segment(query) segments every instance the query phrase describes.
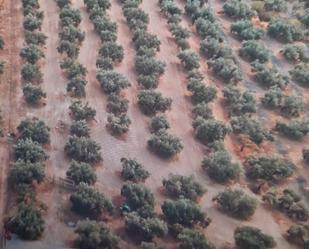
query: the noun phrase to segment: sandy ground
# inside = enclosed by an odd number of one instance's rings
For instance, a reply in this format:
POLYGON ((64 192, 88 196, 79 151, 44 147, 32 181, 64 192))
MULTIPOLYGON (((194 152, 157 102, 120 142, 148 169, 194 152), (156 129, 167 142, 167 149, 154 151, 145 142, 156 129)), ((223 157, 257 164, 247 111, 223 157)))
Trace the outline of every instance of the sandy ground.
MULTIPOLYGON (((124 47, 125 55, 123 62, 115 67, 115 70, 125 75, 130 81, 132 86, 124 92, 130 102, 128 114, 132 121, 129 132, 123 139, 112 137, 106 129, 106 97, 100 89, 99 84, 96 80, 96 68, 95 64, 100 42, 83 4, 83 0, 74 0, 72 5, 82 11, 82 21, 80 28, 86 32, 86 38, 81 47, 78 60, 88 69, 86 93, 86 101, 97 110, 96 120, 91 123, 92 136, 102 147, 103 162, 98 165, 96 171, 98 178, 96 187, 111 198, 115 199, 119 197, 123 182, 118 175, 121 168, 120 158, 125 157, 137 158, 152 175, 145 183, 154 193, 156 198, 156 208, 160 213, 160 205, 166 197, 162 193, 162 179, 170 173, 189 175, 193 174, 209 190, 199 203, 213 221, 205 233, 218 247, 228 242, 233 243, 233 230, 241 224, 249 224, 262 228, 265 232, 274 236, 278 244, 277 248, 286 249, 294 249, 282 236, 289 222, 285 217, 274 215, 260 204, 251 221, 241 222, 219 212, 213 205, 211 201, 212 197, 225 187, 211 181, 202 171, 200 166, 203 156, 206 152, 204 147, 194 139, 191 123, 191 105, 186 87, 184 71, 177 58, 178 48, 168 29, 166 20, 160 13, 157 0, 145 1, 140 7, 148 13, 150 18, 149 31, 157 35, 161 41, 161 50, 156 57, 167 64, 166 71, 161 80, 158 89, 164 95, 173 99, 172 110, 166 114, 171 125, 171 133, 181 138, 184 144, 184 150, 174 160, 163 160, 149 152, 146 146, 150 134, 149 129, 149 118, 143 115, 137 107, 137 94, 139 89, 134 71, 134 62, 135 52, 131 41, 132 35, 126 24, 118 1, 112 1, 112 7, 108 12, 112 20, 118 24, 118 42, 124 47)), ((58 44, 58 17, 59 11, 54 0, 39 1, 45 14, 42 31, 49 35, 45 51, 45 58, 42 62, 44 77, 43 87, 47 94, 46 106, 38 108, 27 108, 23 102, 19 77, 19 50, 22 44, 22 37, 18 39, 17 35, 22 33, 21 22, 19 18, 11 19, 13 30, 8 38, 16 42, 11 44, 8 50, 0 53, 11 61, 14 66, 1 77, 0 92, 0 103, 4 113, 6 130, 10 127, 15 127, 24 116, 36 116, 45 121, 51 128, 51 145, 46 148, 50 158, 46 164, 46 170, 50 179, 57 179, 64 176, 68 166, 68 161, 65 157, 63 149, 68 137, 68 129, 62 130, 58 129, 60 119, 68 128, 71 122, 68 113, 68 107, 70 103, 70 97, 66 95, 66 80, 59 67, 59 56, 56 49, 58 44), (8 98, 8 91, 13 95, 8 98), (6 81, 11 84, 2 84, 6 81)), ((58 187, 47 182, 41 189, 39 198, 47 204, 48 208, 46 215, 46 230, 42 239, 36 242, 23 242, 15 240, 9 242, 7 248, 14 249, 39 249, 68 248, 73 237, 72 230, 67 224, 69 220, 76 222, 78 218, 72 215, 68 206, 68 193, 58 187)), ((190 43, 192 49, 198 52, 200 40, 189 20, 184 15, 181 23, 192 31, 190 43)), ((227 114, 221 105, 222 93, 218 90, 218 98, 212 105, 214 114, 217 119, 227 121, 227 114)), ((206 82, 215 86, 221 91, 223 85, 208 72, 206 60, 201 62, 201 69, 206 77, 206 82)), ((13 16, 22 17, 20 1, 14 0, 10 10, 6 0, 5 17, 13 16)), ((226 147, 235 159, 239 161, 237 144, 232 136, 228 136, 225 142, 226 147)), ((3 139, 0 148, 0 159, 3 165, 8 166, 9 156, 9 144, 3 139)), ((295 159, 300 157, 301 143, 292 143, 284 139, 280 140, 294 149, 289 150, 289 156, 295 159)), ((123 220, 115 219, 108 223, 118 234, 123 235, 123 220)), ((254 84, 253 90, 260 91, 260 87, 254 83, 245 81, 244 89, 254 84)), ((220 10, 222 2, 218 1, 210 1, 215 10, 220 10)), ((234 47, 240 47, 240 42, 229 37, 229 43, 234 47)), ((133 248, 137 247, 125 236, 129 244, 123 244, 122 248, 133 248)), ((1 198, 0 203, 4 203, 6 190, 1 186, 1 198)), ((301 164, 299 174, 309 178, 301 164)), ((228 20, 218 16, 223 26, 228 25, 228 20)), ((240 62, 246 73, 248 69, 247 63, 240 62)), ((184 1, 177 0, 178 5, 183 9, 184 1)), ((174 247, 168 239, 164 241, 170 248, 174 247)), ((246 188, 242 178, 240 187, 246 188)), ((0 169, 5 173, 7 166, 0 169)), ((285 70, 290 66, 285 64, 285 70)))

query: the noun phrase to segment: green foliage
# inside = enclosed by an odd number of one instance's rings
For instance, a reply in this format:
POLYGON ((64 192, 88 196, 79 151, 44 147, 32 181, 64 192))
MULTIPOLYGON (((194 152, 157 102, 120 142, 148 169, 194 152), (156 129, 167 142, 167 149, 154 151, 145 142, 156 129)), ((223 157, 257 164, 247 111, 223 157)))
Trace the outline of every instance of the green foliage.
POLYGON ((45 177, 44 169, 42 165, 38 163, 33 163, 27 162, 20 160, 18 160, 18 161, 14 163, 11 169, 10 174, 10 178, 14 185, 15 184, 30 184, 35 181, 39 183, 43 181, 45 177))
POLYGON ((29 31, 33 31, 40 28, 42 24, 42 20, 37 15, 30 13, 24 17, 24 19, 23 26, 25 30, 29 31))
POLYGON ((44 53, 42 52, 38 46, 34 45, 31 44, 21 49, 20 56, 25 60, 30 63, 34 64, 35 63, 39 60, 44 57, 44 53))
POLYGON ((210 178, 220 183, 225 183, 229 181, 234 180, 238 178, 241 171, 240 166, 238 163, 232 162, 232 159, 228 152, 224 150, 219 150, 214 152, 209 155, 205 156, 202 162, 202 166, 203 168, 207 173, 210 178))
POLYGON ((179 138, 167 133, 165 130, 160 130, 155 135, 154 133, 148 141, 148 145, 151 151, 155 153, 159 156, 165 158, 169 158, 174 156, 179 153, 180 153, 183 148, 183 144, 179 138))
POLYGON ((255 180, 261 179, 272 182, 277 182, 291 176, 294 173, 295 165, 289 161, 285 159, 274 156, 260 155, 256 156, 251 156, 247 158, 245 162, 246 170, 247 175, 250 179, 255 180))
POLYGON ((126 133, 129 129, 131 122, 130 118, 124 113, 119 115, 109 114, 107 120, 108 122, 106 126, 112 133, 116 135, 120 135, 126 133))
POLYGON ((37 142, 41 144, 46 144, 50 142, 50 137, 49 132, 50 134, 50 128, 42 121, 36 118, 27 118, 20 122, 20 123, 17 129, 19 133, 19 138, 24 139, 30 139, 35 142, 37 142))
POLYGON ((71 4, 71 0, 56 0, 58 7, 62 9, 64 7, 67 5, 71 4))
POLYGON ((255 211, 257 206, 257 202, 256 199, 251 197, 241 190, 239 189, 234 189, 228 188, 221 192, 213 199, 218 205, 221 210, 230 214, 237 217, 238 218, 247 220, 248 219, 253 215, 255 211))
POLYGON ((237 227, 234 233, 234 238, 237 246, 241 249, 268 249, 276 247, 276 243, 274 239, 269 235, 263 233, 260 229, 252 227, 247 226, 237 227))
POLYGON ((29 137, 25 139, 19 139, 15 145, 14 146, 13 145, 15 158, 18 160, 22 160, 28 162, 34 163, 46 160, 48 158, 41 145, 37 142, 32 141, 29 137))
POLYGON ((151 214, 145 215, 148 216, 152 216, 154 205, 154 196, 152 192, 147 188, 140 184, 132 183, 127 183, 122 187, 121 192, 121 196, 123 196, 126 200, 126 204, 129 206, 132 211, 136 211, 140 214, 142 214, 144 210, 148 208, 152 211, 151 214))
POLYGON ((62 28, 59 34, 59 37, 61 41, 67 41, 72 43, 73 44, 79 45, 84 41, 85 37, 85 33, 80 30, 80 29, 76 27, 72 24, 70 24, 63 27, 62 28))
POLYGON ((233 59, 229 58, 228 58, 218 57, 220 58, 209 60, 208 65, 213 71, 215 75, 221 79, 226 83, 236 83, 242 80, 242 74, 238 66, 233 59))
POLYGON ((273 137, 269 132, 265 130, 262 126, 257 120, 257 119, 243 115, 238 117, 233 117, 231 120, 231 125, 233 133, 238 134, 243 134, 248 136, 252 142, 257 143, 255 144, 260 144, 266 139, 272 141, 273 141, 273 137))
POLYGON ((78 248, 83 249, 96 249, 100 248, 117 249, 119 248, 118 245, 119 238, 112 232, 110 230, 104 223, 93 221, 87 220, 80 223, 75 231, 75 232, 78 236, 76 242, 78 246, 78 248))
POLYGON ((241 40, 259 40, 264 35, 264 31, 262 29, 254 27, 250 20, 242 20, 236 22, 231 25, 231 31, 232 33, 237 35, 237 37, 241 40))
POLYGON ((189 199, 193 201, 197 201, 198 198, 202 197, 205 192, 205 190, 199 182, 197 182, 193 176, 186 176, 170 174, 168 179, 163 179, 162 183, 165 188, 166 191, 170 196, 178 198, 184 198, 189 199))
POLYGON ((35 64, 26 63, 22 65, 21 71, 21 75, 23 80, 29 82, 40 82, 42 79, 42 73, 40 70, 39 66, 35 64))
POLYGON ((202 39, 210 38, 214 38, 220 40, 222 40, 223 34, 218 24, 212 20, 208 20, 202 17, 200 17, 195 21, 196 29, 198 33, 202 39))
POLYGON ((188 229, 186 228, 182 230, 182 231, 178 236, 177 238, 180 240, 180 249, 216 249, 216 247, 209 241, 208 240, 203 233, 197 231, 192 229, 188 229))
POLYGON ((154 115, 159 112, 164 112, 171 108, 172 99, 163 97, 161 93, 153 91, 154 90, 143 90, 138 93, 138 104, 142 112, 146 115, 154 115))
POLYGON ((268 26, 268 30, 267 31, 270 36, 278 40, 279 41, 287 43, 291 43, 294 41, 298 41, 303 39, 303 33, 301 27, 297 26, 296 24, 292 24, 288 19, 279 18, 275 18, 270 21, 270 22, 268 26))
POLYGON ((249 40, 242 43, 242 47, 239 51, 240 56, 244 57, 245 58, 249 61, 251 62, 256 60, 260 62, 260 63, 264 63, 268 61, 270 56, 270 54, 269 50, 264 47, 265 46, 259 44, 257 41, 253 40, 249 40))
POLYGON ((279 131, 279 132, 292 139, 299 140, 300 140, 309 133, 309 120, 298 118, 300 119, 294 119, 287 123, 279 121, 277 121, 275 129, 279 131))
POLYGON ((127 23, 130 29, 133 30, 146 30, 147 26, 147 25, 149 22, 149 17, 147 13, 146 13, 142 10, 138 8, 124 8, 123 11, 125 18, 126 16, 127 23))
POLYGON ((0 61, 0 74, 1 76, 4 72, 5 61, 4 63, 4 61, 0 61))
POLYGON ((67 26, 71 24, 75 26, 77 26, 80 24, 82 17, 81 18, 81 13, 79 9, 74 9, 69 5, 67 5, 62 8, 59 15, 60 19, 60 24, 61 22, 62 26, 67 26))
POLYGON ((65 70, 66 75, 68 79, 72 79, 76 77, 80 77, 81 78, 85 77, 87 73, 87 69, 82 65, 75 60, 71 58, 67 58, 62 61, 61 60, 60 66, 62 70, 65 70))
POLYGON ((125 226, 128 233, 133 236, 139 236, 142 240, 147 241, 151 241, 156 237, 162 237, 166 235, 168 231, 167 225, 162 221, 156 217, 152 217, 144 218, 140 216, 135 212, 133 212, 128 214, 125 218, 125 226))
POLYGON ((135 47, 137 51, 143 48, 154 49, 158 51, 160 50, 160 45, 161 43, 157 36, 153 34, 148 33, 146 30, 140 29, 135 31, 132 40, 134 43, 135 47))
POLYGON ((308 210, 303 203, 299 202, 301 201, 301 197, 294 192, 293 190, 289 189, 284 189, 282 193, 279 193, 275 191, 271 191, 266 193, 263 197, 263 201, 269 205, 267 206, 269 206, 287 214, 289 217, 295 220, 301 221, 305 221, 309 219, 309 212, 308 210))
POLYGON ((42 98, 46 98, 46 93, 44 92, 43 91, 40 86, 37 86, 30 83, 27 83, 23 88, 23 94, 27 103, 31 105, 36 105, 42 98))
POLYGON ((200 58, 198 54, 188 49, 183 51, 182 51, 178 54, 178 58, 182 61, 181 62, 186 70, 189 71, 193 70, 194 69, 198 69, 200 66, 199 61, 200 63, 200 58))
POLYGON ((274 66, 269 67, 269 66, 261 64, 261 63, 256 62, 252 64, 252 71, 253 71, 258 82, 259 82, 268 87, 275 86, 282 88, 282 89, 286 87, 289 82, 289 80, 287 76, 281 74, 278 69, 274 66))
POLYGON ((101 147, 94 141, 89 138, 85 137, 78 137, 74 135, 69 137, 69 141, 66 143, 65 147, 65 151, 68 156, 73 159, 82 162, 91 163, 95 163, 101 160, 102 160, 102 158, 100 152, 101 147))
POLYGON ((57 48, 58 52, 62 54, 65 53, 66 53, 67 56, 71 58, 77 58, 77 57, 79 53, 79 46, 73 42, 71 42, 67 40, 61 40, 58 47, 57 48))
POLYGON ((224 13, 230 17, 240 19, 244 18, 248 18, 252 16, 253 14, 249 7, 246 3, 245 1, 231 0, 229 0, 224 3, 223 8, 224 13))
POLYGON ((70 79, 67 85, 67 91, 72 93, 73 96, 78 98, 80 97, 84 97, 86 96, 85 87, 87 83, 87 82, 84 77, 77 76, 70 79))
POLYGON ((308 59, 307 55, 306 57, 305 47, 301 45, 293 44, 289 44, 285 46, 284 47, 282 53, 286 60, 287 60, 292 63, 303 61, 307 61, 308 59))
POLYGON ((154 133, 155 133, 161 130, 166 130, 170 128, 170 125, 167 120, 165 115, 156 115, 158 116, 154 116, 151 120, 150 127, 151 132, 154 133))
POLYGON ((299 18, 302 23, 308 28, 309 26, 309 10, 307 7, 304 11, 304 12, 299 18))
POLYGON ((191 90, 192 94, 191 99, 194 104, 203 103, 201 102, 207 103, 215 99, 217 91, 216 90, 214 87, 205 85, 203 82, 197 79, 193 79, 189 80, 187 87, 190 92, 191 90))
POLYGON ((208 103, 203 102, 194 106, 192 110, 193 115, 196 120, 198 116, 199 117, 205 119, 209 119, 213 118, 212 110, 211 109, 207 104, 208 103))
POLYGON ((73 122, 70 128, 70 133, 72 136, 74 135, 78 137, 89 137, 90 135, 90 129, 87 125, 87 122, 84 120, 78 120, 73 122))
POLYGON ((165 201, 164 202, 161 207, 163 213, 166 219, 169 224, 179 224, 188 227, 200 226, 204 228, 205 228, 210 224, 211 220, 211 219, 207 217, 207 215, 203 212, 197 204, 187 199, 178 199, 180 200, 173 201, 169 200, 165 201))
POLYGON ((123 59, 124 55, 124 51, 122 46, 114 42, 105 42, 99 51, 99 54, 105 58, 109 58, 113 61, 121 62, 123 59))
POLYGON ((15 213, 7 219, 5 226, 11 232, 16 234, 23 239, 28 240, 35 240, 39 238, 43 234, 45 227, 44 220, 43 220, 41 211, 37 207, 33 206, 35 205, 23 203, 19 204, 15 213))
POLYGON ((121 158, 122 167, 121 176, 125 181, 140 182, 144 182, 150 175, 150 174, 145 168, 144 170, 144 166, 134 159, 121 158))
POLYGON ((72 210, 77 213, 81 215, 93 217, 96 217, 100 215, 104 212, 112 213, 114 208, 112 202, 104 196, 104 195, 93 188, 84 183, 80 183, 82 184, 79 184, 76 191, 70 196, 70 200, 72 204, 72 210))
POLYGON ((104 71, 102 70, 98 72, 97 76, 97 80, 100 82, 102 90, 105 92, 103 93, 110 94, 114 93, 118 94, 121 90, 126 88, 130 86, 130 84, 127 78, 121 74, 113 71, 104 71))
POLYGON ((167 249, 163 246, 161 246, 151 242, 142 242, 141 245, 140 249, 167 249))
POLYGON ((287 230, 287 235, 289 239, 290 240, 295 243, 300 245, 304 247, 302 248, 306 248, 309 246, 309 242, 308 238, 309 234, 309 225, 305 223, 297 223, 297 224, 290 225, 292 226, 287 230))
POLYGON ((302 151, 303 160, 308 164, 309 164, 309 149, 305 149, 305 147, 302 151))
POLYGON ((285 12, 287 9, 287 5, 286 1, 282 0, 265 0, 265 2, 264 6, 265 10, 269 11, 280 12, 285 12))
POLYGON ((96 182, 97 178, 95 173, 91 165, 87 164, 88 163, 78 162, 73 160, 70 164, 70 166, 67 172, 66 173, 67 177, 73 180, 76 185, 83 183, 90 185, 92 185, 96 182))
POLYGON ((187 40, 190 36, 190 31, 186 28, 183 27, 178 24, 171 23, 169 26, 172 34, 175 38, 177 45, 183 50, 187 49, 189 48, 189 44, 187 40))
POLYGON ((203 143, 209 144, 219 140, 224 140, 225 137, 229 130, 224 124, 223 122, 214 119, 210 119, 206 120, 202 118, 197 118, 193 123, 193 127, 195 130, 195 137, 203 143))
POLYGON ((30 45, 31 44, 39 46, 40 45, 45 45, 46 43, 47 36, 43 33, 38 31, 26 31, 25 34, 25 42, 30 45))
POLYGON ((108 112, 117 115, 124 113, 125 113, 128 111, 128 107, 129 101, 123 97, 115 94, 112 94, 108 96, 107 109, 108 112))
POLYGON ((94 119, 94 118, 96 114, 96 110, 89 106, 88 102, 84 104, 81 101, 77 100, 72 103, 69 108, 73 116, 74 120, 84 120, 88 121, 94 119))
POLYGON ((223 90, 224 100, 229 110, 232 115, 240 115, 248 113, 255 113, 256 111, 256 101, 254 97, 251 93, 247 91, 241 92, 237 87, 233 86, 228 86, 223 90))
POLYGON ((3 38, 0 34, 0 50, 3 50, 5 43, 3 38))
POLYGON ((301 63, 297 65, 296 65, 293 70, 290 71, 290 73, 293 79, 294 80, 299 83, 307 87, 309 86, 309 64, 307 63, 301 63))

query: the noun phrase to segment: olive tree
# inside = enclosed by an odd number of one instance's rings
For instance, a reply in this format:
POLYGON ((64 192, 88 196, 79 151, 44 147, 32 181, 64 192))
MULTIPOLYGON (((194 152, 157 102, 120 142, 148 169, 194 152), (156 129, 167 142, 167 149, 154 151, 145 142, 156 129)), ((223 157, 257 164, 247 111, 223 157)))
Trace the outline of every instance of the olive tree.
POLYGON ((279 12, 283 12, 287 10, 287 3, 283 0, 265 0, 264 6, 265 10, 270 11, 279 12))
POLYGON ((188 83, 187 88, 192 94, 191 99, 194 104, 203 103, 201 102, 207 103, 215 99, 216 97, 217 92, 215 88, 211 86, 208 86, 201 81, 196 79, 190 79, 188 83))
POLYGON ((304 61, 307 61, 308 59, 308 58, 306 54, 304 46, 295 44, 286 44, 288 45, 284 46, 283 50, 281 51, 286 60, 287 60, 292 63, 304 61))
POLYGON ((124 55, 124 51, 122 46, 114 42, 105 42, 99 51, 99 54, 105 58, 109 58, 113 61, 117 62, 121 62, 123 59, 124 55))
POLYGON ((243 191, 239 189, 234 189, 228 188, 216 195, 213 199, 218 206, 222 211, 230 214, 238 218, 246 220, 250 218, 255 212, 257 206, 257 202, 256 199, 250 196, 243 191))
POLYGON ((43 33, 38 31, 25 31, 25 42, 30 45, 35 45, 40 46, 38 45, 44 46, 46 43, 47 36, 43 33))
POLYGON ((84 120, 88 121, 94 119, 94 118, 96 114, 96 110, 89 106, 88 102, 84 104, 79 100, 77 100, 72 103, 69 108, 73 116, 74 120, 84 120))
POLYGON ((129 181, 136 182, 134 183, 140 182, 144 182, 150 175, 150 173, 145 169, 143 165, 138 162, 137 160, 133 159, 121 158, 122 167, 121 176, 124 180, 129 181))
POLYGON ((37 62, 39 60, 44 57, 44 54, 41 50, 37 45, 36 45, 31 44, 21 49, 20 54, 21 57, 26 61, 33 64, 37 62))
POLYGON ((131 122, 130 118, 124 113, 119 115, 109 114, 107 120, 108 122, 106 126, 112 133, 116 135, 120 135, 126 133, 129 129, 131 122))
POLYGON ((302 156, 304 161, 308 164, 309 164, 309 149, 305 148, 302 150, 302 156))
POLYGON ((130 84, 127 78, 121 74, 113 71, 106 71, 102 70, 98 72, 97 77, 97 78, 101 85, 101 87, 104 92, 104 93, 109 94, 115 93, 118 94, 121 90, 126 88, 130 86, 130 84))
POLYGON ((39 143, 31 140, 30 138, 25 138, 27 139, 19 139, 15 145, 13 146, 15 158, 18 160, 22 160, 28 162, 34 163, 46 160, 48 157, 39 143))
POLYGON ((128 110, 129 101, 123 97, 115 94, 112 94, 108 96, 107 103, 107 111, 116 115, 119 115, 123 113, 126 113, 128 110))
POLYGON ((180 242, 180 249, 216 249, 216 247, 205 237, 204 233, 202 233, 193 229, 184 228, 181 232, 177 237, 180 242))
POLYGON ((44 179, 45 177, 44 168, 40 163, 36 163, 26 162, 22 160, 17 160, 12 166, 10 173, 10 180, 11 180, 13 184, 19 184, 17 185, 24 184, 30 184, 34 182, 41 183, 44 179))
POLYGON ((268 61, 270 56, 270 54, 269 50, 265 48, 265 47, 254 40, 250 40, 242 43, 242 48, 240 48, 239 52, 240 56, 241 56, 251 62, 256 60, 260 62, 260 63, 264 63, 268 61))
POLYGON ((307 248, 309 244, 308 236, 309 234, 309 225, 305 223, 295 223, 297 224, 292 224, 288 230, 287 229, 287 233, 288 239, 296 244, 303 246, 303 248, 307 248))
POLYGON ((241 20, 232 24, 230 29, 233 34, 237 35, 237 37, 241 40, 257 40, 261 39, 264 34, 264 32, 261 28, 257 28, 253 26, 252 22, 248 20, 241 20))
POLYGON ((299 140, 300 140, 309 133, 309 120, 299 118, 297 119, 293 119, 288 123, 283 122, 281 121, 277 121, 275 128, 277 130, 284 135, 292 139, 299 140))
POLYGON ((188 50, 181 51, 178 55, 178 57, 181 61, 181 62, 186 70, 189 71, 199 68, 200 66, 199 61, 200 63, 200 58, 198 54, 193 51, 192 51, 188 49, 188 50))
POLYGON ((229 0, 225 2, 223 6, 223 10, 226 15, 232 18, 238 19, 247 18, 251 17, 253 14, 250 8, 246 3, 245 1, 231 0, 229 0))
POLYGON ((36 64, 26 63, 22 65, 21 71, 21 75, 23 80, 27 82, 34 82, 38 83, 42 81, 42 77, 43 77, 41 70, 40 72, 40 67, 36 64))
POLYGON ((152 133, 155 133, 161 130, 166 130, 170 128, 170 124, 169 124, 167 119, 165 115, 158 115, 153 117, 152 117, 150 125, 150 129, 152 133))
POLYGON ((73 122, 70 128, 70 133, 72 136, 83 137, 90 137, 90 128, 88 126, 86 121, 84 120, 77 120, 73 122))
POLYGON ((211 119, 213 118, 213 114, 211 109, 208 105, 207 103, 203 102, 194 106, 192 110, 193 115, 194 119, 197 119, 199 117, 203 119, 211 119))
POLYGON ((27 103, 31 105, 36 105, 42 98, 46 98, 46 93, 40 88, 42 87, 29 83, 23 87, 23 94, 27 103))
POLYGON ((22 139, 26 139, 28 138, 35 142, 37 142, 41 144, 46 144, 50 142, 50 129, 45 123, 45 122, 35 118, 29 119, 31 118, 27 118, 23 120, 22 120, 18 126, 17 129, 19 134, 19 138, 22 139))
POLYGON ((78 98, 87 96, 86 95, 85 87, 87 83, 87 82, 85 78, 80 76, 76 76, 70 79, 67 85, 67 91, 71 93, 72 93, 73 96, 78 98))
POLYGON ((301 63, 297 65, 290 71, 290 73, 293 79, 294 80, 302 85, 307 87, 309 84, 309 64, 307 63, 301 63))
POLYGON ((206 172, 210 178, 220 183, 224 183, 237 179, 239 176, 241 171, 240 166, 238 163, 233 162, 231 157, 229 153, 227 151, 223 150, 219 150, 214 152, 209 155, 205 156, 202 162, 202 167, 206 172))
POLYGON ((70 166, 66 174, 68 178, 72 179, 75 184, 78 185, 81 183, 85 183, 89 185, 93 185, 96 182, 97 178, 95 173, 91 165, 86 163, 74 161, 74 159, 70 164, 70 166))

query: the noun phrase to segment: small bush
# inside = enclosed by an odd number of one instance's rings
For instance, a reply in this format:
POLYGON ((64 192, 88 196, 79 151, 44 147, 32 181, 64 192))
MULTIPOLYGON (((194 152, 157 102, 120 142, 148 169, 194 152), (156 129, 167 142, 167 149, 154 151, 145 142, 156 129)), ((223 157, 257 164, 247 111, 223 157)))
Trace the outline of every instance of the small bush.
POLYGON ((119 73, 112 71, 99 71, 97 75, 97 78, 101 85, 102 90, 107 94, 111 94, 113 93, 118 94, 121 90, 126 88, 130 86, 128 79, 119 73))
POLYGON ((151 132, 154 133, 155 133, 161 130, 166 130, 170 128, 170 126, 166 118, 166 116, 162 115, 156 115, 158 116, 154 116, 151 120, 150 127, 151 132))
POLYGON ((228 188, 224 190, 224 191, 219 193, 213 200, 218 204, 219 208, 225 212, 226 212, 241 219, 248 219, 253 215, 255 211, 257 206, 257 200, 251 197, 241 190, 237 189, 232 189, 228 188))
POLYGON ((38 46, 34 45, 29 45, 21 49, 20 56, 25 60, 30 63, 34 64, 35 63, 39 60, 44 57, 44 53, 42 52, 38 46))
POLYGON ((211 109, 206 103, 202 102, 194 106, 192 112, 195 119, 198 117, 201 117, 203 119, 212 119, 213 117, 212 111, 211 109))
POLYGON ((96 110, 89 106, 88 103, 84 104, 80 101, 79 100, 74 102, 73 102, 69 108, 75 120, 86 120, 88 121, 94 119, 94 118, 96 114, 96 110))
POLYGON ((140 182, 144 182, 150 175, 150 173, 146 170, 144 169, 143 165, 138 162, 134 159, 121 158, 122 168, 121 175, 123 179, 127 181, 140 182))
POLYGON ((25 34, 25 42, 30 45, 31 44, 39 46, 39 45, 44 46, 46 43, 47 36, 44 33, 36 31, 26 31, 25 34))
POLYGON ((42 21, 38 16, 31 13, 29 13, 29 14, 25 16, 23 24, 24 29, 28 31, 33 31, 40 28, 42 24, 42 21))
POLYGON ((72 93, 73 96, 78 98, 80 97, 84 97, 86 96, 85 87, 87 83, 87 81, 82 77, 78 76, 70 79, 67 86, 67 91, 72 93))
POLYGON ((41 71, 40 70, 39 66, 35 64, 26 63, 22 66, 21 73, 22 79, 27 82, 41 82, 43 76, 41 71))
POLYGON ((108 122, 106 126, 112 133, 116 135, 120 135, 126 133, 129 129, 131 122, 130 118, 125 114, 124 113, 119 115, 118 116, 113 114, 109 114, 107 120, 108 122))
POLYGON ((41 88, 41 87, 34 85, 30 83, 27 83, 23 88, 23 92, 25 99, 28 104, 34 105, 38 104, 38 103, 42 98, 46 98, 46 94, 41 88))
POLYGON ((88 126, 86 121, 84 120, 78 120, 73 122, 70 128, 70 133, 72 136, 74 135, 78 137, 89 137, 90 135, 90 128, 88 126))
POLYGON ((67 172, 66 173, 67 177, 68 177, 73 180, 76 185, 80 185, 78 184, 83 183, 90 185, 92 185, 96 182, 97 178, 95 173, 93 169, 89 164, 81 162, 78 162, 73 160, 71 163, 69 168, 67 172))
POLYGON ((121 62, 123 59, 124 55, 124 51, 121 45, 119 45, 114 42, 105 42, 101 48, 100 47, 99 54, 105 58, 109 58, 113 61, 121 62))
POLYGON ((24 119, 26 120, 21 121, 17 129, 19 133, 19 138, 22 139, 30 139, 35 142, 37 142, 41 144, 46 144, 50 142, 50 128, 42 121, 35 118, 32 119, 28 118, 24 119))
POLYGON ((107 109, 108 112, 117 115, 121 115, 119 114, 125 113, 128 111, 128 107, 129 101, 123 97, 119 96, 115 94, 112 94, 108 96, 107 109))
POLYGON ((191 71, 191 70, 199 68, 200 66, 199 61, 200 63, 200 58, 198 54, 190 50, 183 50, 185 51, 181 51, 178 55, 178 57, 181 61, 181 62, 186 70, 191 71))
POLYGON ((282 52, 285 59, 292 63, 303 61, 307 61, 308 57, 307 58, 304 46, 292 44, 289 44, 284 47, 282 52))
POLYGON ((195 79, 191 79, 188 84, 187 86, 188 90, 192 92, 192 94, 191 98, 193 103, 195 104, 202 103, 202 102, 207 103, 215 99, 216 97, 217 92, 215 88, 210 86, 205 85, 205 84, 200 81, 195 79))

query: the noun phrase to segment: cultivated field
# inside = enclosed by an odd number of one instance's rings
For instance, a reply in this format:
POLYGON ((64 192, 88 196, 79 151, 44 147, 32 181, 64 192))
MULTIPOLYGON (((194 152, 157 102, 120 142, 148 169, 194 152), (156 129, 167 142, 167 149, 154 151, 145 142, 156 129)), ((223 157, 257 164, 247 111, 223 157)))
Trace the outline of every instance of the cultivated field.
POLYGON ((289 249, 309 247, 309 105, 309 4, 307 0, 54 0, 0 0, 0 109, 1 113, 0 134, 0 216, 1 222, 0 249, 132 248, 153 249, 171 248, 192 249, 289 249))

